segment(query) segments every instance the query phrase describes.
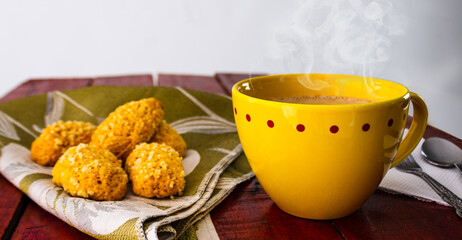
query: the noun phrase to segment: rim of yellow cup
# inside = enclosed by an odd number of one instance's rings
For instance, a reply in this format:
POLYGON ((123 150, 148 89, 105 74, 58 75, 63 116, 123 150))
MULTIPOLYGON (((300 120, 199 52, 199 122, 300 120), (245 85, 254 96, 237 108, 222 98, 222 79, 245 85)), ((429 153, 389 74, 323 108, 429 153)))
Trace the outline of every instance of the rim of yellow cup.
MULTIPOLYGON (((375 108, 381 105, 388 104, 393 104, 410 98, 410 92, 407 87, 399 83, 392 81, 378 78, 361 76, 357 75, 340 74, 318 73, 293 73, 289 74, 280 74, 251 77, 240 81, 235 84, 232 89, 232 95, 241 95, 251 99, 253 101, 265 104, 292 106, 300 108, 339 108, 339 107, 347 109, 360 107, 363 108, 375 108), (293 78, 299 76, 308 76, 306 75, 314 76, 318 75, 323 76, 330 76, 335 77, 336 81, 342 77, 353 78, 357 80, 362 79, 366 79, 374 81, 374 83, 380 83, 389 86, 394 86, 397 91, 401 91, 402 93, 390 98, 386 97, 380 100, 373 100, 366 97, 361 97, 367 99, 372 100, 372 102, 363 103, 341 104, 309 104, 295 103, 281 102, 252 96, 241 91, 241 87, 245 82, 260 81, 265 81, 269 79, 280 78, 293 78)), ((341 95, 326 95, 329 96, 343 96, 341 95)), ((255 90, 258 91, 266 91, 264 90, 255 90)))

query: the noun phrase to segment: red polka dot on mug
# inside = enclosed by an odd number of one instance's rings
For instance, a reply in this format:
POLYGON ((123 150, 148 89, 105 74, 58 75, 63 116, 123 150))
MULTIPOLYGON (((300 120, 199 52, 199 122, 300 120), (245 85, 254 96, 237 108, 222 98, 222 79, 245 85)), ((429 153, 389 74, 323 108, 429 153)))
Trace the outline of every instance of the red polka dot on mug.
POLYGON ((387 124, 389 128, 390 127, 392 126, 394 121, 392 120, 394 119, 390 118, 387 124))
POLYGON ((370 125, 367 123, 366 123, 362 126, 362 130, 366 132, 367 131, 370 129, 370 125))
POLYGON ((330 132, 335 133, 337 133, 339 131, 339 127, 335 125, 334 125, 330 127, 330 132))

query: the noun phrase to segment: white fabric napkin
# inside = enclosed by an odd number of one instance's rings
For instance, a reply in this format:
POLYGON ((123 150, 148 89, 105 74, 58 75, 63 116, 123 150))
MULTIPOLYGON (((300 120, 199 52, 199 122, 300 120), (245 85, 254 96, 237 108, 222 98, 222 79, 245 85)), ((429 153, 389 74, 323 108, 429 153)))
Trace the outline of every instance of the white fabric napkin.
MULTIPOLYGON (((411 196, 424 201, 432 201, 443 205, 450 206, 445 201, 441 199, 437 193, 423 180, 419 177, 412 174, 401 172, 394 168, 389 170, 379 186, 379 188, 388 191, 396 192, 411 196)), ((413 152, 412 155, 423 170, 425 172, 461 198, 462 198, 462 173, 455 168, 440 168, 432 165, 425 161, 420 152, 424 140, 422 139, 419 144, 413 152)))

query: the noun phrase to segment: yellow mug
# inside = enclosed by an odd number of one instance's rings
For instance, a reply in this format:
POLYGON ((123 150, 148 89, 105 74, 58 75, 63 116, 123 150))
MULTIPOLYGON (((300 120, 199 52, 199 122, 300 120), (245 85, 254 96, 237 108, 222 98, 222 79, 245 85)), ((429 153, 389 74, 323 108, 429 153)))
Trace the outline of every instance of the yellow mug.
POLYGON ((232 90, 233 109, 239 137, 245 153, 256 176, 263 188, 280 209, 292 215, 310 219, 332 219, 344 217, 357 210, 373 193, 389 169, 395 166, 405 159, 417 145, 422 137, 426 127, 428 114, 426 105, 420 97, 403 86, 397 83, 380 79, 349 75, 327 74, 284 74, 251 78, 236 83, 232 90), (338 96, 360 98, 372 101, 367 103, 322 105, 300 104, 274 101, 274 99, 296 96, 338 96), (410 103, 412 102, 414 111, 412 124, 406 136, 402 139, 410 103))

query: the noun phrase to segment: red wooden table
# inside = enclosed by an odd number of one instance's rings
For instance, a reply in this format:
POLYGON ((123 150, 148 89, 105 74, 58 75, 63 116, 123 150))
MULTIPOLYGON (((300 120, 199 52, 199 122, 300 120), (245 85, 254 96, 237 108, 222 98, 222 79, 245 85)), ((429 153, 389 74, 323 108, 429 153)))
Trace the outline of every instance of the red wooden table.
MULTIPOLYGON (((396 195, 377 190, 372 196, 358 211, 347 217, 340 219, 328 221, 321 221, 309 220, 294 217, 283 212, 275 205, 264 191, 257 180, 254 178, 239 185, 227 199, 216 207, 211 213, 212 220, 221 239, 462 239, 462 219, 458 218, 452 208, 443 206, 433 203, 420 201, 403 195, 396 195)), ((39 207, 20 191, 0 175, 0 233, 3 239, 93 239, 73 228, 39 207)), ((71 89, 95 85, 132 85, 153 86, 154 82, 151 75, 137 75, 131 76, 66 79, 42 79, 30 80, 22 84, 1 99, 0 103, 23 97, 44 93, 51 91, 71 89)), ((193 76, 160 74, 156 83, 161 86, 180 86, 186 88, 203 91, 230 95, 231 86, 237 81, 249 77, 244 74, 217 74, 213 76, 193 76)), ((462 140, 429 125, 424 137, 439 136, 447 139, 462 147, 462 140)))

